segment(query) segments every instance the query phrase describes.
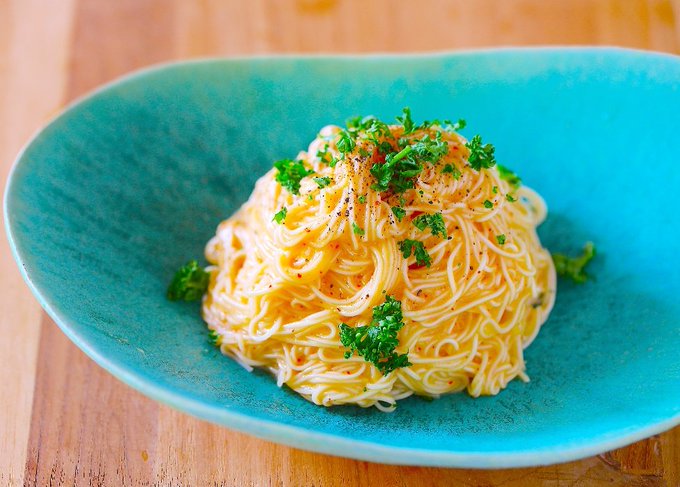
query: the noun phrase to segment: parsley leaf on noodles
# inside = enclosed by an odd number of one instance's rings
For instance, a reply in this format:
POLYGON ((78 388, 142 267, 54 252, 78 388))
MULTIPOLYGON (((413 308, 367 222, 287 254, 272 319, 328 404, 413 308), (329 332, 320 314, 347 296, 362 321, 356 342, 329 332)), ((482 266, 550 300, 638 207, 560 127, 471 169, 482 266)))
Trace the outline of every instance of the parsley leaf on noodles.
POLYGON ((287 215, 287 209, 286 207, 282 207, 282 209, 274 215, 273 219, 277 224, 281 224, 285 219, 287 215))
POLYGON ((316 183, 319 188, 323 188, 331 184, 331 178, 329 177, 315 177, 317 178, 313 178, 314 182, 316 183))
POLYGON ((275 180, 290 192, 295 195, 299 195, 300 185, 300 181, 305 177, 313 173, 313 171, 305 169, 303 162, 299 160, 283 159, 274 163, 274 167, 278 170, 275 176, 275 180))
POLYGON ((445 174, 449 173, 452 174, 453 178, 457 180, 462 176, 462 174, 454 165, 450 164, 446 164, 443 169, 441 173, 445 174))
POLYGON ((429 135, 425 135, 420 139, 416 140, 411 146, 413 150, 414 155, 420 159, 434 164, 439 161, 439 159, 448 153, 448 145, 442 138, 441 132, 436 132, 435 138, 431 138, 429 135))
POLYGON ((483 168, 492 168, 496 163, 494 154, 495 150, 494 146, 488 143, 484 145, 480 135, 475 135, 465 146, 469 149, 470 153, 468 157, 468 162, 473 169, 479 171, 483 168))
POLYGON ((404 217, 406 213, 406 211, 401 207, 397 206, 393 206, 391 209, 393 213, 398 220, 400 223, 404 217))
POLYGON ((428 227, 429 227, 433 236, 439 235, 443 238, 447 238, 446 226, 441 213, 437 213, 433 214, 423 214, 413 219, 413 223, 419 230, 424 231, 428 227))
POLYGON ((344 353, 345 358, 350 358, 355 352, 374 365, 385 375, 398 368, 412 365, 408 360, 408 354, 397 354, 394 349, 400 344, 397 337, 398 331, 404 326, 401 302, 388 295, 384 303, 373 308, 373 315, 370 325, 355 327, 351 327, 343 323, 339 325, 341 344, 350 349, 344 353))
POLYGON ((348 131, 343 130, 339 133, 339 137, 336 143, 337 150, 343 154, 350 153, 356 146, 356 142, 355 140, 348 131))
POLYGON ((409 107, 405 107, 402 111, 402 116, 397 116, 396 119, 403 125, 404 129, 403 134, 407 135, 414 131, 415 127, 413 121, 411 117, 411 112, 409 107))
POLYGON ((404 258, 409 258, 413 254, 416 260, 417 265, 422 266, 430 267, 431 263, 431 258, 424 246, 423 242, 410 239, 406 239, 398 244, 404 258))

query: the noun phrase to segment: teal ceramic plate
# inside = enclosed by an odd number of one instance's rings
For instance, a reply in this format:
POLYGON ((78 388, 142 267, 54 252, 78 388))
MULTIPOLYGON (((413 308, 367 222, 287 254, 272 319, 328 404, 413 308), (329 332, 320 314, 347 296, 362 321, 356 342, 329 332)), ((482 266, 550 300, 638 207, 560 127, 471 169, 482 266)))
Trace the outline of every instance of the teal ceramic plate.
POLYGON ((118 80, 73 105, 37 135, 21 155, 10 178, 5 200, 6 224, 15 255, 30 287, 60 328, 99 365, 144 394, 200 418, 303 449, 387 463, 476 467, 497 467, 548 464, 592 455, 670 428, 680 422, 680 228, 675 195, 680 187, 680 58, 616 49, 512 49, 422 56, 298 57, 199 61, 158 67, 118 80), (514 382, 497 396, 474 399, 459 393, 431 403, 409 397, 391 414, 351 407, 323 408, 310 404, 260 372, 249 373, 209 345, 197 304, 168 303, 163 292, 177 266, 199 255, 218 223, 245 201, 255 181, 278 158, 293 156, 313 138, 320 127, 359 113, 391 118, 408 104, 417 118, 467 118, 467 136, 479 133, 496 145, 498 160, 514 169, 546 198, 551 214, 540 230, 543 243, 553 251, 577 252, 586 240, 593 240, 601 253, 590 269, 596 280, 580 286, 560 281, 556 308, 526 355, 530 383, 514 382))

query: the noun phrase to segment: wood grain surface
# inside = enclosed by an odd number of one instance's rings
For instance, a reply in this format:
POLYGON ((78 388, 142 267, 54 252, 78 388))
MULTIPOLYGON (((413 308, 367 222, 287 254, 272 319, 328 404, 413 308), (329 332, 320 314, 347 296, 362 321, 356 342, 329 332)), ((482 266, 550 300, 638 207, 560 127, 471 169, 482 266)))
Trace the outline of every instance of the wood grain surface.
MULTIPOLYGON (((202 56, 272 53, 425 51, 502 45, 575 44, 609 44, 678 53, 680 49, 680 1, 644 0, 492 0, 346 1, 336 0, 258 1, 218 0, 0 0, 0 172, 3 186, 13 159, 29 136, 66 103, 102 83, 134 69, 156 62, 202 56)), ((680 486, 680 428, 606 454, 580 461, 539 468, 487 471, 385 466, 310 453, 266 442, 197 420, 155 403, 119 382, 83 355, 42 311, 22 281, 4 237, 0 239, 0 384, 0 485, 260 486, 265 485, 318 486, 352 485, 587 486, 593 485, 680 486)))

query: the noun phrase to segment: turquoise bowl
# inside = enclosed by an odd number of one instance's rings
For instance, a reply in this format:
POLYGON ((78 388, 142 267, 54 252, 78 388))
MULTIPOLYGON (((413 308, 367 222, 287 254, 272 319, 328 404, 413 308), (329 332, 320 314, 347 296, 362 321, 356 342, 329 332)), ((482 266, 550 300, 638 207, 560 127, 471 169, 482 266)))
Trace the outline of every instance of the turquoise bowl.
POLYGON ((4 199, 7 228, 14 254, 27 282, 47 312, 75 344, 116 377, 150 397, 195 416, 274 441, 313 451, 386 463, 470 467, 503 467, 547 464, 589 456, 655 434, 680 423, 680 224, 674 196, 680 186, 680 58, 623 49, 515 49, 413 56, 301 57, 208 60, 160 66, 125 77, 76 102, 32 139, 14 166, 4 199), (391 414, 355 407, 319 408, 259 372, 249 373, 209 345, 197 303, 168 303, 164 290, 177 267, 202 253, 217 224, 246 200, 256 179, 279 158, 293 156, 313 138, 320 127, 358 113, 391 118, 408 104, 417 118, 466 118, 468 136, 479 133, 496 145, 498 160, 514 169, 546 198, 551 214, 539 230, 543 244, 553 251, 578 252, 586 240, 594 240, 600 253, 590 269, 595 279, 582 286, 560 281, 555 309, 526 356, 531 383, 514 382, 497 396, 474 399, 460 393, 431 402, 409 397, 391 414))

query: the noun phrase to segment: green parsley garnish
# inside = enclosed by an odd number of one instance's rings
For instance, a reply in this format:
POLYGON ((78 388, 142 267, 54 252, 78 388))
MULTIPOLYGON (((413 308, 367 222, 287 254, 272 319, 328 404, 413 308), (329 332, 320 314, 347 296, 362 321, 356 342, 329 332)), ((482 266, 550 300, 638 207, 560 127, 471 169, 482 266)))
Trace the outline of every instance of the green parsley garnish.
POLYGON ((440 160, 448 151, 448 145, 442 138, 442 134, 438 130, 433 140, 429 135, 425 135, 420 139, 411 145, 416 156, 420 159, 434 164, 440 160))
POLYGON ((351 117, 346 120, 346 127, 350 130, 351 130, 355 131, 360 129, 362 124, 362 117, 361 115, 357 115, 352 117, 351 117))
POLYGON ((445 120, 441 121, 436 119, 432 121, 424 121, 418 128, 423 130, 431 128, 433 126, 438 126, 447 131, 456 131, 464 129, 466 125, 466 120, 460 119, 455 123, 450 120, 445 120))
POLYGON ((358 202, 361 204, 365 204, 366 202, 366 195, 360 195, 358 198, 358 202))
POLYGON ((521 180, 513 171, 506 167, 499 164, 497 166, 501 179, 506 180, 509 184, 515 188, 519 187, 521 184, 521 180))
POLYGON ((497 194, 498 193, 498 189, 497 186, 493 186, 492 188, 492 192, 493 194, 497 194))
POLYGON ((499 245, 504 245, 506 241, 506 236, 503 234, 499 234, 501 235, 496 235, 496 239, 499 245))
POLYGON ((355 133, 360 131, 364 131, 364 138, 376 145, 379 145, 380 139, 382 137, 392 137, 392 135, 388 125, 373 116, 368 116, 363 118, 355 117, 352 125, 348 124, 348 128, 351 132, 355 133))
POLYGON ((409 134, 413 132, 415 128, 413 121, 411 117, 411 112, 409 107, 405 107, 402 111, 403 115, 396 117, 397 121, 403 125, 404 129, 403 134, 405 135, 409 134))
POLYGON ((208 288, 209 280, 209 273, 199 266, 197 260, 191 260, 177 271, 167 291, 167 299, 174 301, 181 300, 188 301, 199 300, 208 288))
POLYGON ((329 177, 315 177, 317 178, 313 178, 313 179, 319 188, 323 188, 331 184, 331 178, 329 177))
POLYGON ((322 163, 329 165, 331 167, 335 167, 338 161, 328 150, 330 145, 326 144, 323 150, 318 150, 316 155, 322 163))
POLYGON ((409 146, 396 153, 391 153, 386 156, 385 163, 381 164, 377 163, 372 166, 370 171, 377 182, 370 187, 377 191, 385 191, 390 190, 395 193, 399 194, 414 187, 413 178, 420 174, 422 170, 422 165, 415 159, 406 157, 413 151, 413 147, 409 146))
POLYGON ((496 163, 494 154, 495 150, 494 146, 490 144, 483 144, 480 135, 475 135, 465 146, 469 149, 470 153, 468 159, 470 166, 474 169, 478 171, 484 168, 488 168, 493 167, 496 163))
POLYGON ((343 130, 339 133, 339 137, 336 143, 337 150, 343 154, 351 152, 356 146, 356 141, 348 131, 343 130))
POLYGON ((299 160, 283 159, 274 163, 274 167, 278 170, 275 176, 275 180, 278 182, 291 193, 295 195, 299 195, 300 185, 300 181, 305 177, 313 173, 313 170, 306 170, 302 161, 299 160))
POLYGON ((462 176, 462 174, 454 165, 450 164, 446 164, 443 169, 441 173, 445 174, 449 173, 452 174, 453 178, 457 180, 462 176))
POLYGON ((515 202, 518 200, 510 194, 508 194, 510 193, 506 194, 506 200, 510 202, 515 202))
POLYGON ((431 258, 424 246, 423 242, 411 239, 407 239, 399 243, 399 250, 401 251, 404 258, 409 258, 413 254, 416 260, 416 263, 420 266, 430 267, 431 263, 431 258))
POLYGON ((273 219, 277 224, 281 224, 285 219, 287 215, 287 209, 286 207, 282 207, 280 211, 279 211, 274 215, 273 219))
POLYGON ((387 141, 383 141, 378 144, 377 145, 378 151, 383 154, 388 154, 393 151, 393 147, 391 143, 387 141))
POLYGON ((370 170, 377 182, 370 187, 378 191, 391 191, 398 194, 415 187, 413 179, 422 172, 423 167, 420 161, 426 161, 434 164, 449 150, 446 142, 442 140, 440 131, 433 140, 428 134, 397 152, 388 153, 383 164, 377 163, 372 166, 370 170))
POLYGON ((343 354, 346 359, 351 357, 355 352, 367 362, 372 363, 385 375, 398 368, 412 365, 408 360, 408 354, 397 354, 394 349, 399 345, 397 335, 399 330, 404 326, 401 302, 388 295, 384 303, 373 308, 373 317, 370 325, 353 328, 343 323, 339 324, 340 338, 341 344, 350 349, 343 354))
POLYGON ((357 235, 362 236, 365 234, 365 230, 360 227, 354 222, 352 224, 353 233, 357 235))
POLYGON ((404 217, 406 213, 406 212, 403 208, 398 206, 395 206, 391 208, 391 209, 393 213, 398 220, 400 223, 404 217))
POLYGON ((433 236, 439 235, 443 238, 447 238, 446 226, 441 213, 437 213, 433 214, 423 214, 413 219, 413 223, 419 230, 423 231, 427 227, 429 227, 433 236))
POLYGON ((212 345, 219 346, 221 343, 221 336, 214 330, 209 330, 208 337, 209 340, 212 345))
POLYGON ((570 278, 574 282, 579 284, 586 282, 589 276, 585 271, 585 267, 593 258, 596 254, 595 248, 593 242, 587 242, 584 247, 581 255, 577 257, 572 258, 560 253, 553 253, 552 257, 557 274, 561 276, 570 278))
POLYGON ((492 209, 494 206, 492 202, 488 200, 485 200, 483 203, 484 207, 488 209, 492 209))

